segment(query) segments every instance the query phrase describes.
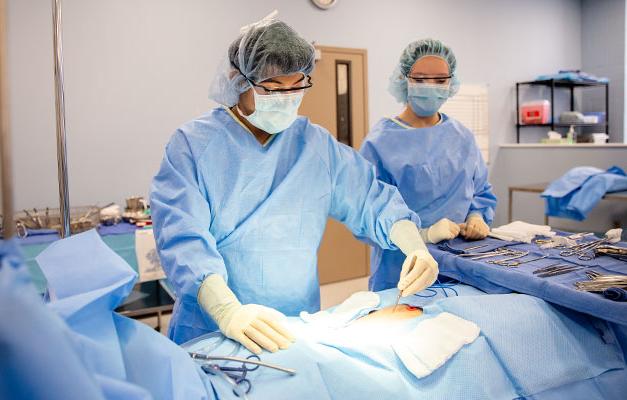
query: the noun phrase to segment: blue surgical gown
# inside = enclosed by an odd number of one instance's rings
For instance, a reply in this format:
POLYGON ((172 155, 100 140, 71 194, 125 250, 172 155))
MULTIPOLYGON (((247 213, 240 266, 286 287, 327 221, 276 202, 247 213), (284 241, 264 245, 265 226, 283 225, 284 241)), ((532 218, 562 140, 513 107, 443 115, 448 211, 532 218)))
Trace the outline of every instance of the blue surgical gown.
MULTIPOLYGON (((427 128, 413 128, 395 119, 384 118, 375 125, 363 143, 359 152, 376 167, 378 179, 397 187, 409 208, 418 214, 424 227, 428 227, 444 217, 458 223, 464 222, 470 213, 480 213, 488 224, 493 220, 496 198, 488 181, 488 171, 472 132, 454 119, 442 114, 442 120, 440 124, 427 128)), ((396 286, 404 257, 400 251, 385 249, 375 245, 371 254, 371 267, 373 272, 369 282, 372 290, 382 290, 396 286)))
POLYGON ((228 109, 220 107, 184 125, 175 132, 168 145, 159 171, 152 183, 151 204, 155 235, 162 265, 177 294, 169 335, 178 344, 218 328, 214 322, 198 305, 197 294, 201 282, 210 274, 221 274, 241 302, 266 305, 289 315, 296 315, 303 310, 313 312, 319 310, 319 292, 316 254, 329 216, 341 221, 359 238, 386 249, 396 248, 387 235, 395 221, 408 218, 420 225, 418 217, 407 208, 396 188, 377 180, 374 168, 353 149, 337 142, 325 129, 300 116, 287 130, 276 135, 263 147, 228 109))

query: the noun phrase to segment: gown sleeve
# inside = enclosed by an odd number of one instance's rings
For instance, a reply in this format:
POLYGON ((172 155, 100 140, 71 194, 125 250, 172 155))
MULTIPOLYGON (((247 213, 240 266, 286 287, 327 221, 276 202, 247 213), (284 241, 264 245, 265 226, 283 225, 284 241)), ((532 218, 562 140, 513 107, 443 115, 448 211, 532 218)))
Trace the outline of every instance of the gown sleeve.
POLYGON ((420 226, 420 220, 417 214, 410 210, 405 203, 396 187, 377 179, 377 173, 374 166, 352 148, 338 142, 329 135, 329 147, 330 167, 333 184, 333 191, 330 214, 334 218, 345 224, 357 238, 379 246, 384 249, 397 249, 390 239, 390 233, 392 225, 399 220, 408 219, 420 226))
POLYGON ((161 262, 169 281, 173 284, 178 297, 189 296, 196 298, 199 287, 207 275, 218 273, 227 281, 227 273, 223 258, 217 250, 216 241, 209 230, 212 217, 210 205, 199 184, 197 166, 187 138, 179 129, 168 144, 159 170, 152 183, 150 199, 154 231, 161 262))

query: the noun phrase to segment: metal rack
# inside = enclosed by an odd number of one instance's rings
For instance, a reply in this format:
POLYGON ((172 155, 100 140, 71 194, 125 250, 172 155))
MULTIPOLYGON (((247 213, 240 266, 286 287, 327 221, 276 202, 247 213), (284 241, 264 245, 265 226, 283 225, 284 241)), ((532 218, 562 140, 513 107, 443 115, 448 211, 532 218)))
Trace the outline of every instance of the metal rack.
POLYGON ((521 128, 532 127, 549 127, 553 131, 557 127, 569 127, 572 125, 576 127, 600 127, 604 128, 606 134, 610 135, 609 118, 609 87, 608 83, 594 82, 575 82, 564 80, 547 79, 549 80, 541 80, 522 82, 516 82, 516 111, 517 143, 520 143, 520 132, 521 128), (592 87, 605 87, 605 122, 594 124, 586 123, 572 124, 555 122, 555 89, 568 89, 570 92, 570 110, 574 112, 574 88, 589 88, 592 87), (521 124, 520 117, 520 86, 545 86, 550 87, 551 122, 544 124, 521 124))
MULTIPOLYGON (((70 215, 67 164, 63 71, 63 62, 61 0, 52 0, 53 53, 54 69, 57 152, 58 178, 60 209, 60 221, 61 227, 60 236, 64 238, 70 235, 70 215)), ((9 239, 15 234, 15 228, 13 218, 13 192, 9 126, 8 119, 8 105, 6 77, 7 73, 5 64, 6 56, 6 5, 4 0, 0 0, 0 159, 2 178, 2 191, 3 239, 9 239)))
MULTIPOLYGON (((67 167, 65 116, 63 78, 63 69, 61 0, 51 0, 52 4, 54 74, 55 91, 58 179, 60 208, 56 218, 60 221, 62 238, 70 235, 70 212, 67 167)), ((15 233, 13 195, 12 165, 11 160, 8 103, 7 94, 6 46, 6 0, 0 0, 0 180, 1 196, 0 223, 1 231, 0 240, 12 238, 15 233)), ((155 294, 143 300, 118 307, 116 311, 129 317, 136 318, 153 316, 157 318, 157 331, 165 325, 162 319, 163 315, 172 311, 173 307, 173 296, 166 290, 162 288, 161 282, 152 281, 144 284, 146 290, 155 294)), ((137 288, 141 289, 143 284, 137 284, 137 288)))

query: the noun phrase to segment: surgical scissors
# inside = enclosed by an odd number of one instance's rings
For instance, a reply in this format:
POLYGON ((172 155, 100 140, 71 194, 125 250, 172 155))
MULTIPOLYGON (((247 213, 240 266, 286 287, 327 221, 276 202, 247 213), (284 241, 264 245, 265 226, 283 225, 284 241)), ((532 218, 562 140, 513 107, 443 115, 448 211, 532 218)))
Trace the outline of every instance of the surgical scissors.
POLYGON ((594 259, 594 255, 591 256, 586 254, 589 250, 594 250, 594 248, 606 243, 606 238, 574 246, 566 250, 561 251, 560 254, 561 256, 568 257, 578 255, 578 259, 584 261, 588 261, 594 259))
POLYGON ((230 356, 212 356, 193 352, 188 353, 192 359, 207 361, 229 361, 241 363, 240 367, 225 366, 214 363, 206 363, 201 366, 204 372, 212 375, 221 377, 232 386, 233 393, 239 398, 247 399, 247 394, 251 391, 252 387, 251 381, 247 377, 248 372, 255 371, 261 366, 284 372, 292 376, 296 374, 296 370, 262 362, 259 356, 252 354, 245 358, 230 356), (248 364, 254 366, 249 368, 248 364))
MULTIPOLYGON (((252 387, 251 381, 245 377, 249 371, 254 371, 259 368, 259 364, 251 368, 247 367, 244 362, 241 367, 235 367, 221 366, 217 364, 208 363, 201 366, 204 372, 213 375, 220 376, 233 386, 233 393, 238 397, 243 397, 251 391, 252 387)), ((252 355, 247 357, 247 359, 254 358, 260 360, 258 356, 252 355)))

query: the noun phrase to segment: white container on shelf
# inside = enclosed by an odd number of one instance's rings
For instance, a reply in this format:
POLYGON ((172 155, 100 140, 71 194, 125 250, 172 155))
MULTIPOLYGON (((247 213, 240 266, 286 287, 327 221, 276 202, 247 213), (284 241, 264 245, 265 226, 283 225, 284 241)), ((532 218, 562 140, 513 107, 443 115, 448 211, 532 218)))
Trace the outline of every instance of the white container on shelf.
POLYGON ((597 145, 607 144, 606 143, 609 138, 609 136, 605 133, 592 133, 593 143, 597 145))

